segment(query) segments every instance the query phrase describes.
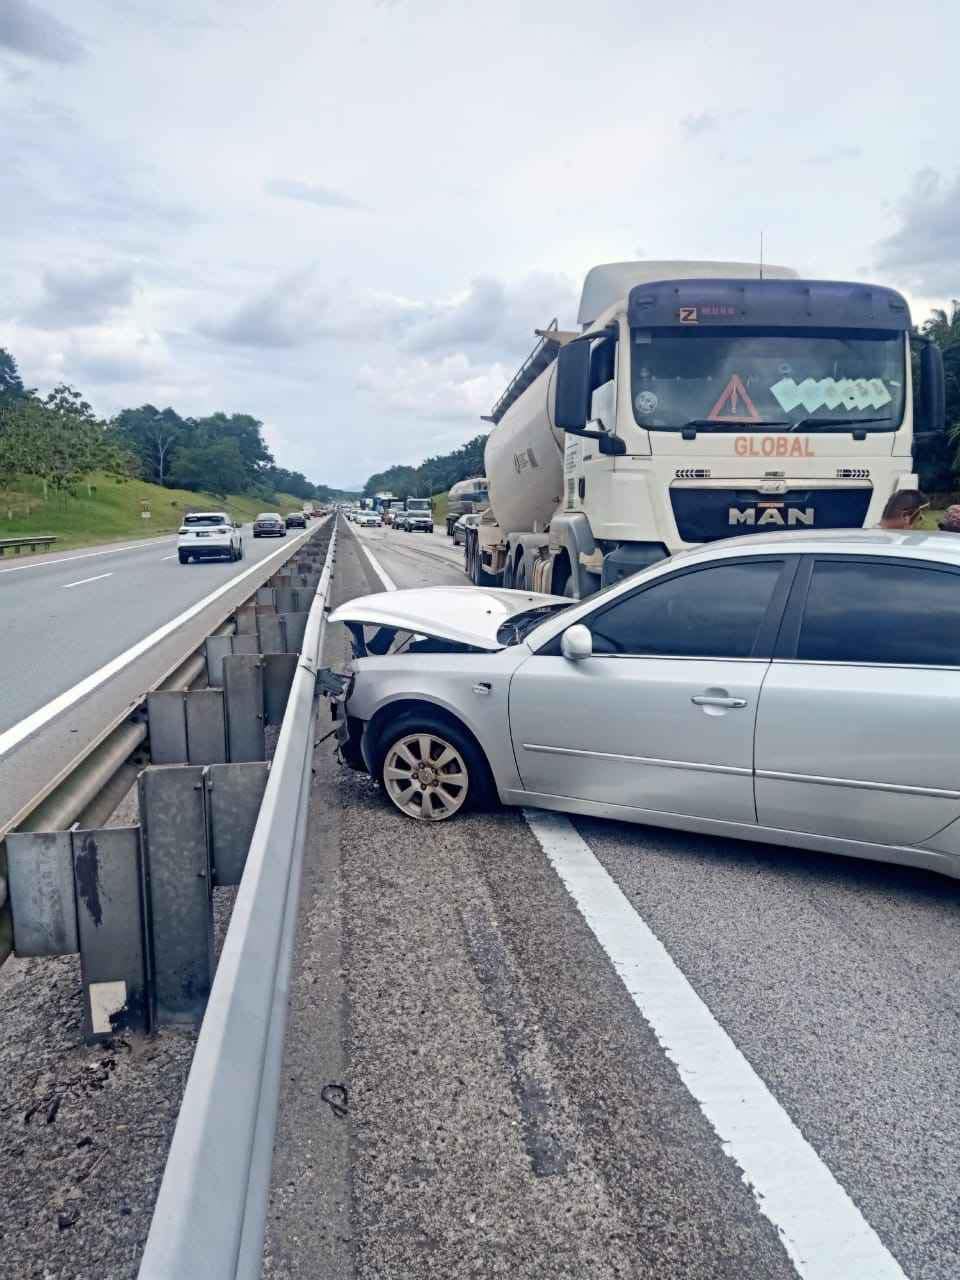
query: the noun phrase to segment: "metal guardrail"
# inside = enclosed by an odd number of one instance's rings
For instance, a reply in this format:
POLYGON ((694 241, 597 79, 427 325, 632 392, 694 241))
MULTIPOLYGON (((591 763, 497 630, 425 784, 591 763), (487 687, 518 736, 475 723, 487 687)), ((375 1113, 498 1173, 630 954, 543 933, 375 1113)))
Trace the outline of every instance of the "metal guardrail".
POLYGON ((59 539, 57 535, 31 535, 19 537, 5 538, 0 539, 0 559, 4 556, 6 549, 12 549, 15 555, 19 555, 24 548, 30 547, 33 552, 39 546, 47 548, 59 539))
POLYGON ((140 1280, 180 1280, 189 1275, 208 1280, 259 1280, 278 1106, 288 997, 301 879, 316 716, 316 674, 325 634, 325 612, 335 562, 336 521, 318 587, 308 618, 301 653, 244 870, 200 1032, 139 1271, 140 1280))
MULTIPOLYGON (((207 639, 231 635, 237 629, 234 619, 245 606, 232 605, 219 615, 209 637, 166 670, 143 698, 127 707, 95 736, 16 813, 0 827, 0 967, 13 950, 13 933, 3 837, 15 831, 64 831, 77 822, 82 827, 96 826, 107 818, 133 784, 145 762, 144 753, 148 735, 146 707, 149 692, 188 690, 204 673, 207 639)), ((267 578, 284 569, 274 565, 267 578)), ((296 549, 309 545, 309 536, 296 549)), ((325 526, 326 521, 314 527, 317 532, 325 526)), ((256 599, 258 585, 249 599, 256 599)))

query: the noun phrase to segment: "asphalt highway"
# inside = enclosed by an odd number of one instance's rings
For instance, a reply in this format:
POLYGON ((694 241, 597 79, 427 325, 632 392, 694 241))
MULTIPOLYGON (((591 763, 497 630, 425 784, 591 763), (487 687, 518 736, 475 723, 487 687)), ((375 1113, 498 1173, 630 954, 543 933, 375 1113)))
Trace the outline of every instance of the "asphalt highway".
MULTIPOLYGON (((954 1280, 960 1273, 960 994, 960 957, 956 943, 960 885, 925 872, 620 824, 497 810, 427 827, 399 816, 368 779, 338 764, 325 743, 319 750, 268 1237, 266 1274, 287 1277, 479 1277, 688 1280, 954 1280)), ((334 602, 381 588, 463 581, 460 552, 440 537, 344 528, 334 602)), ((330 628, 327 661, 346 661, 346 637, 330 628)))
POLYGON ((308 531, 292 531, 283 539, 253 539, 250 525, 243 527, 244 559, 238 562, 204 561, 179 565, 175 537, 0 562, 0 826, 87 742, 207 634, 211 619, 251 594, 271 557, 276 564, 291 554, 308 531), (168 635, 163 629, 191 608, 198 611, 168 635))

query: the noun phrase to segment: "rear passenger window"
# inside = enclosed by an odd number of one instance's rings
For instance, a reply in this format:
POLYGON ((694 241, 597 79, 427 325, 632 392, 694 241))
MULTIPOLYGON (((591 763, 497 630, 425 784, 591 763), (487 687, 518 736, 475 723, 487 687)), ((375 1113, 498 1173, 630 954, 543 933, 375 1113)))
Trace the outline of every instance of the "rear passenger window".
POLYGON ((593 636, 595 653, 743 658, 750 657, 784 562, 780 561, 756 561, 726 564, 684 574, 659 582, 620 601, 603 611, 585 620, 593 636))
POLYGON ((910 565, 820 560, 815 566, 805 606, 798 646, 797 658, 830 662, 947 665, 960 665, 960 576, 950 572, 910 565))

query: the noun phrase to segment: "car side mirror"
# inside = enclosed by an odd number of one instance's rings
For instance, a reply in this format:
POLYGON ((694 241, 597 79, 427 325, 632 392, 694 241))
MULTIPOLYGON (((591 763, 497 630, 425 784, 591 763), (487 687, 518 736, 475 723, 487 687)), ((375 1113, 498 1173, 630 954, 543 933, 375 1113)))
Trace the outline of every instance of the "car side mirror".
POLYGON ((566 659, 573 661, 579 661, 591 657, 593 652, 592 636, 588 627, 582 624, 574 624, 563 633, 561 640, 561 652, 566 659))

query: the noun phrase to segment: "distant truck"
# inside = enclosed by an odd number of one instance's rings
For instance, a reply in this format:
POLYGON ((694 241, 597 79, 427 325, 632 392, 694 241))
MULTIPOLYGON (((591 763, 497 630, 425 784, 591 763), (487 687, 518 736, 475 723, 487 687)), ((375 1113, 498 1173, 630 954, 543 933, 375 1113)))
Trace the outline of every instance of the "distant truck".
POLYGON ((397 527, 408 532, 419 531, 433 533, 432 499, 428 498, 408 498, 403 511, 397 515, 394 522, 397 527))
POLYGON ((791 269, 739 263, 668 261, 606 264, 592 268, 584 281, 576 332, 561 332, 554 321, 494 407, 484 456, 490 504, 465 540, 466 569, 473 582, 583 597, 684 548, 727 537, 779 529, 852 528, 877 524, 887 499, 898 489, 918 486, 911 455, 916 436, 944 430, 944 380, 941 353, 929 340, 912 338, 909 308, 901 294, 879 285, 800 279, 791 269), (911 340, 919 343, 919 411, 914 421, 911 340))
POLYGON ((453 485, 449 491, 447 499, 446 532, 448 537, 453 537, 453 527, 461 515, 475 513, 483 510, 488 506, 489 497, 486 477, 481 476, 461 481, 453 485))

